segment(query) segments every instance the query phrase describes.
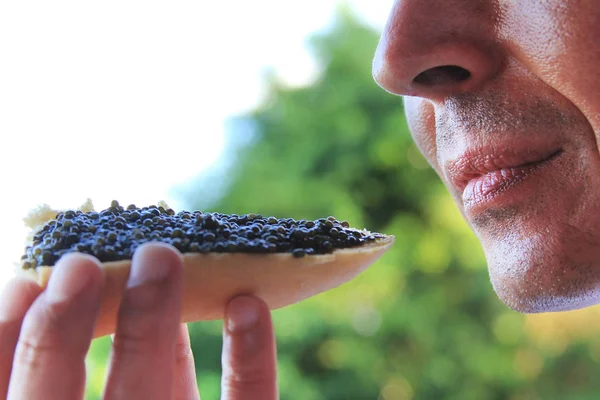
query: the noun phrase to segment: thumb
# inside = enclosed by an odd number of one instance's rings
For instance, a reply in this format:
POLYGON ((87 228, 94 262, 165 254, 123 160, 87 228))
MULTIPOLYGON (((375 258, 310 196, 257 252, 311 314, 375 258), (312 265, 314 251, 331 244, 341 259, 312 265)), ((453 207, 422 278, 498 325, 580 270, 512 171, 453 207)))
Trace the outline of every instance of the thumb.
POLYGON ((222 400, 278 400, 276 361, 276 348, 273 327, 270 312, 266 304, 260 299, 250 296, 240 296, 232 300, 228 305, 225 313, 224 338, 222 361, 223 372, 222 381, 222 400))

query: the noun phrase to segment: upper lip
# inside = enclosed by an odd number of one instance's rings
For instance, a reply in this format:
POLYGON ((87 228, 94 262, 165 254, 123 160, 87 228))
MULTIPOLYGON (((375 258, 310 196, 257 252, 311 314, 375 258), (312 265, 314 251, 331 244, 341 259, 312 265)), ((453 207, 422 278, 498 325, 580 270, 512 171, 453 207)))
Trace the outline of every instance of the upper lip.
POLYGON ((454 187, 463 192, 469 182, 490 173, 504 169, 515 168, 530 166, 542 163, 554 157, 563 151, 560 146, 554 145, 551 146, 547 145, 533 144, 517 148, 506 146, 486 146, 470 148, 463 152, 456 158, 449 160, 444 164, 447 177, 454 187))

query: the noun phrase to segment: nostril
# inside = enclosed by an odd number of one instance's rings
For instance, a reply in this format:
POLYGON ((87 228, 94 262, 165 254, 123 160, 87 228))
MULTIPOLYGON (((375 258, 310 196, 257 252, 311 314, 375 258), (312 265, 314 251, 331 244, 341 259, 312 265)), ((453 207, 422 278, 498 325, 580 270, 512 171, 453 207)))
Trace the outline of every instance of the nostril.
POLYGON ((428 86, 444 85, 463 82, 471 77, 471 73, 467 70, 461 67, 452 65, 445 66, 441 66, 429 69, 416 76, 413 81, 418 84, 428 86))

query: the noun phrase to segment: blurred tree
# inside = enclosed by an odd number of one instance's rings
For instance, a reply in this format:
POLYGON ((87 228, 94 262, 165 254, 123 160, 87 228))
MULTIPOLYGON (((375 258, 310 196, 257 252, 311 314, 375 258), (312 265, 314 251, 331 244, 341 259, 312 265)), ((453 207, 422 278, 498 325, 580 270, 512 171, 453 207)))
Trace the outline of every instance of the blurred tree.
MULTIPOLYGON (((303 88, 288 88, 269 77, 269 95, 260 108, 233 121, 226 158, 222 168, 194 185, 196 189, 186 194, 190 208, 242 214, 251 212, 284 217, 315 218, 333 215, 354 225, 396 235, 398 244, 375 265, 353 281, 337 289, 273 313, 278 339, 281 397, 288 400, 409 399, 590 399, 600 392, 600 380, 592 379, 600 353, 597 327, 589 329, 589 315, 598 315, 598 308, 572 313, 526 317, 505 308, 493 294, 480 245, 458 212, 442 184, 415 147, 407 129, 400 99, 388 94, 375 85, 371 76, 371 61, 378 34, 361 25, 348 11, 342 9, 333 28, 310 42, 323 71, 315 83, 303 88)), ((221 322, 192 323, 192 342, 203 399, 219 398, 221 322)), ((88 365, 104 373, 97 360, 104 359, 108 346, 106 340, 94 344, 88 365)), ((100 379, 94 378, 87 387, 101 387, 100 379)))

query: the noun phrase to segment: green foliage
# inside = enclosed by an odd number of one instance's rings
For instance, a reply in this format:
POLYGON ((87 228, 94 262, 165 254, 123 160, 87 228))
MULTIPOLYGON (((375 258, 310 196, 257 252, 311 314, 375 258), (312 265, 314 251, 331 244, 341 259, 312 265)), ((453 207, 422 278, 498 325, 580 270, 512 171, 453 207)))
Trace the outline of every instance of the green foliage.
MULTIPOLYGON (((511 312, 498 301, 490 285, 482 251, 439 180, 413 144, 407 128, 400 99, 384 92, 374 84, 369 70, 378 35, 358 23, 350 14, 341 13, 333 29, 311 41, 323 69, 319 80, 309 87, 289 89, 271 78, 269 95, 261 108, 234 121, 228 155, 233 162, 215 179, 204 183, 188 194, 189 208, 213 210, 239 214, 252 212, 284 217, 315 218, 332 215, 370 229, 396 235, 397 243, 380 261, 356 279, 339 288, 274 313, 278 342, 281 399, 297 400, 374 399, 530 399, 587 398, 600 386, 591 376, 597 369, 586 344, 581 344, 571 336, 559 343, 551 334, 542 346, 538 336, 542 320, 511 312), (224 196, 207 203, 203 194, 220 189, 224 196)), ((192 339, 203 400, 219 397, 221 322, 192 323, 192 339)), ((600 345, 595 341, 596 353, 600 359, 600 345)))

